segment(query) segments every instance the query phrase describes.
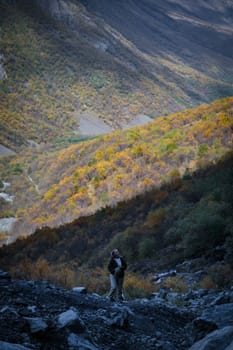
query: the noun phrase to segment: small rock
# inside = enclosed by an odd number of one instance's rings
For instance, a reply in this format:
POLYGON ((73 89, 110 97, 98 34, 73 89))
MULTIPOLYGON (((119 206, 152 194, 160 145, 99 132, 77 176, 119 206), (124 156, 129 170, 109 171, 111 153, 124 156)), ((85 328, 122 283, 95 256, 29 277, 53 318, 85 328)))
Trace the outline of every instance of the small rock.
POLYGON ((10 279, 11 278, 8 272, 6 272, 2 270, 0 270, 0 279, 10 279))
POLYGON ((86 350, 97 350, 99 349, 95 346, 89 341, 73 333, 70 333, 68 337, 68 345, 73 349, 77 349, 77 350, 81 349, 86 350))
POLYGON ((74 328, 73 330, 81 332, 82 331, 86 328, 85 327, 84 323, 80 318, 76 309, 72 307, 70 309, 62 313, 58 316, 57 322, 57 326, 59 329, 64 328, 69 326, 70 327, 74 328))
POLYGON ((48 326, 45 321, 44 322, 41 318, 35 317, 37 318, 33 318, 25 317, 25 319, 28 323, 30 328, 30 330, 32 334, 41 332, 45 331, 48 327, 48 326))
POLYGON ((28 306, 27 308, 29 312, 35 313, 36 311, 36 306, 28 306))
POLYGON ((129 323, 129 316, 133 314, 132 312, 129 308, 126 307, 119 309, 120 310, 116 313, 114 313, 113 318, 109 320, 108 321, 109 325, 114 326, 125 329, 128 327, 129 323))
POLYGON ((82 294, 86 294, 87 292, 87 291, 86 287, 75 287, 71 289, 73 290, 71 291, 82 294))

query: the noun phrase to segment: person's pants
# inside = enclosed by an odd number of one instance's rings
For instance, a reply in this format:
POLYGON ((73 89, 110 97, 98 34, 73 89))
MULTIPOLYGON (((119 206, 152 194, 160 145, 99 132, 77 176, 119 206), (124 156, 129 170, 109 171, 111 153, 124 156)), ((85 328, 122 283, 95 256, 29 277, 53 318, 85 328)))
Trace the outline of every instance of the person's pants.
POLYGON ((110 274, 110 291, 108 295, 109 298, 112 299, 117 295, 117 296, 119 300, 123 300, 124 299, 122 290, 123 288, 124 276, 116 276, 112 274, 110 274))

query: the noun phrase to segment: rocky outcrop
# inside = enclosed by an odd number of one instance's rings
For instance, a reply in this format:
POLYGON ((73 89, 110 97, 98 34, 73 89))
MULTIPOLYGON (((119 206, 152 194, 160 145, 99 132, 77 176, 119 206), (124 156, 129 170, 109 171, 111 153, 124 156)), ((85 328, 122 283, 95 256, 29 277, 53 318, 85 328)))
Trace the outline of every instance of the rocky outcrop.
POLYGON ((222 328, 230 324, 233 326, 233 304, 231 303, 229 304, 216 305, 211 307, 210 307, 202 313, 202 314, 195 322, 196 325, 200 324, 211 324, 215 326, 217 328, 222 328))
MULTIPOLYGON (((195 310, 187 306, 178 306, 155 298, 145 299, 139 299, 122 303, 111 303, 107 298, 94 294, 83 294, 74 290, 66 290, 53 285, 45 281, 13 281, 7 272, 0 271, 0 348, 5 350, 48 349, 87 349, 92 350, 123 349, 132 350, 144 348, 154 350, 229 350, 233 340, 233 325, 231 324, 232 304, 225 301, 231 301, 233 290, 219 296, 217 292, 213 293, 199 294, 200 300, 209 294, 209 301, 211 294, 212 303, 208 306, 200 301, 195 310), (200 327, 201 319, 211 327, 200 327), (223 317, 219 323, 220 313, 223 317), (223 304, 219 304, 222 300, 223 304)), ((194 295, 188 293, 182 297, 190 300, 190 305, 194 295)))
POLYGON ((233 349, 233 326, 228 326, 210 333, 203 339, 195 343, 190 349, 191 350, 229 350, 233 349))
POLYGON ((61 21, 69 25, 70 28, 74 30, 78 29, 78 20, 79 8, 77 4, 72 3, 68 1, 58 0, 33 0, 34 4, 41 10, 44 15, 56 20, 61 21))

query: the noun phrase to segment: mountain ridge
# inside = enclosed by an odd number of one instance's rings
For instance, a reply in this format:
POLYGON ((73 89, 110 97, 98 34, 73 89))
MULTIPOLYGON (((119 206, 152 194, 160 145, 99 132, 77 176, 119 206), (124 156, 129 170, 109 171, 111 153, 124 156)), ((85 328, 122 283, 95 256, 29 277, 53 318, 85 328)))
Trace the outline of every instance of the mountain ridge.
POLYGON ((231 70, 233 65, 230 37, 227 32, 232 30, 231 17, 232 7, 229 2, 219 5, 215 2, 208 1, 209 10, 202 2, 200 7, 195 7, 183 1, 161 3, 156 5, 147 0, 122 3, 122 9, 117 3, 111 2, 50 1, 45 9, 45 2, 35 2, 29 4, 25 1, 1 2, 2 51, 3 59, 1 66, 5 73, 0 85, 1 119, 2 129, 0 142, 14 151, 29 145, 30 139, 37 143, 46 142, 55 137, 83 136, 79 128, 81 119, 89 115, 97 121, 101 120, 111 130, 120 129, 137 120, 138 114, 153 118, 232 94, 231 70), (206 21, 207 29, 186 20, 180 19, 184 14, 190 17, 195 8, 200 10, 192 17, 198 21, 206 21), (144 35, 143 28, 148 32, 155 24, 160 33, 144 35), (125 27, 128 15, 132 19, 128 30, 130 35, 125 36, 125 27), (217 33, 217 25, 225 26, 225 32, 217 33), (151 51, 146 52, 139 46, 143 42, 151 51), (101 6, 102 12, 96 13, 95 6, 101 6), (120 22, 118 14, 125 10, 120 22), (210 51, 205 45, 206 41, 212 47, 210 51), (8 127, 14 124, 15 133, 8 127), (138 41, 131 40, 136 33, 138 41), (24 40, 28 36, 29 45, 24 40), (156 6, 160 6, 159 15, 156 6), (148 14, 145 5, 150 9, 148 14), (39 127, 40 134, 36 133, 39 127), (111 22, 112 17, 116 22, 111 22))

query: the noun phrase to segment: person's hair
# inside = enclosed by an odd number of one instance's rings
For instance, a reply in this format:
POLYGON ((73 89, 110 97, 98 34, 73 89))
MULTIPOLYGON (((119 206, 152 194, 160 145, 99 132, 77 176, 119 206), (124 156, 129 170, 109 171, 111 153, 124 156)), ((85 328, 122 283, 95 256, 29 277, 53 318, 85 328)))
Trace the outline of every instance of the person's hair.
POLYGON ((115 248, 115 250, 114 248, 111 252, 111 256, 113 256, 114 255, 116 251, 117 251, 119 250, 115 248))

